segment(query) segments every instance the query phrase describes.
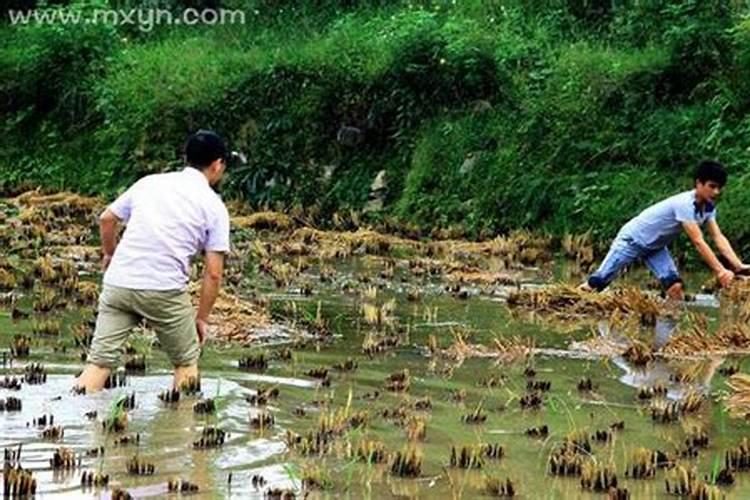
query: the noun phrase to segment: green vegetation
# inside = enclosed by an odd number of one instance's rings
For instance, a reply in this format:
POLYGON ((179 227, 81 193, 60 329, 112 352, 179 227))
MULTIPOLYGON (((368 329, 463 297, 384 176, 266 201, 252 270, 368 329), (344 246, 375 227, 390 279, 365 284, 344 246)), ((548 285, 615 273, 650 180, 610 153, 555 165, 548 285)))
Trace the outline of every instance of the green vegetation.
MULTIPOLYGON (((246 25, 157 27, 147 33, 132 25, 16 26, 0 23, 0 122, 5 136, 0 148, 0 180, 11 186, 24 181, 111 195, 141 175, 179 165, 178 147, 188 132, 199 127, 218 129, 250 157, 250 164, 233 174, 228 190, 256 204, 317 206, 323 215, 363 207, 377 172, 387 170, 385 213, 427 229, 460 224, 472 235, 528 226, 558 234, 590 230, 598 241, 609 239, 620 224, 649 203, 689 185, 691 169, 701 157, 717 157, 731 168, 730 184, 720 210, 721 223, 733 238, 750 247, 750 167, 750 17, 746 2, 704 0, 637 2, 591 0, 333 1, 224 0, 221 6, 246 11, 246 25), (341 126, 355 127, 363 133, 357 146, 346 146, 336 139, 341 126)), ((71 3, 60 8, 83 11, 106 4, 104 0, 71 3)), ((209 3, 172 1, 173 8, 209 3)))

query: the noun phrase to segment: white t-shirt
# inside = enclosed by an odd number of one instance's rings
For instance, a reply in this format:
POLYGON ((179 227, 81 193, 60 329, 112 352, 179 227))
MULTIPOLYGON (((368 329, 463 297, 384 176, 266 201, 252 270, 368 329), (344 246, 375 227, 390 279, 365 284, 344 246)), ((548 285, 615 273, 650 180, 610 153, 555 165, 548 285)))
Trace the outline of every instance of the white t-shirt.
POLYGON ((221 199, 211 188, 206 177, 197 169, 188 167, 178 172, 149 175, 139 180, 109 206, 110 210, 127 225, 103 279, 104 284, 119 287, 142 290, 183 290, 189 281, 191 258, 200 251, 229 252, 229 217, 227 209, 221 199))

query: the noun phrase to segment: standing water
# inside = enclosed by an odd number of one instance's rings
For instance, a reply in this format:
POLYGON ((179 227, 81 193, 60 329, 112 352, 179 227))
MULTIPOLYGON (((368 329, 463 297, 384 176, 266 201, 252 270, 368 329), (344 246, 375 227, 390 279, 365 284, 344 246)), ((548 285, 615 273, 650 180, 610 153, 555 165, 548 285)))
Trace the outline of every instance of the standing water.
POLYGON ((228 264, 227 293, 216 307, 214 335, 202 354, 200 390, 171 395, 171 370, 146 324, 134 333, 124 357, 128 370, 112 378, 111 388, 89 396, 71 391, 91 335, 98 280, 86 220, 96 209, 83 198, 47 198, 44 204, 24 195, 3 205, 8 253, 0 264, 3 291, 0 324, 4 352, 0 444, 5 450, 4 482, 8 488, 19 487, 17 466, 32 473, 39 496, 156 497, 178 492, 209 498, 290 498, 294 496, 466 498, 506 495, 528 498, 665 497, 673 493, 718 498, 744 498, 750 495, 750 451, 743 441, 749 429, 740 412, 729 412, 727 379, 747 366, 741 293, 721 298, 721 306, 708 295, 688 304, 666 305, 653 295, 625 289, 598 297, 551 283, 563 268, 545 254, 547 242, 524 234, 482 245, 456 241, 419 245, 373 233, 318 232, 248 215, 235 219, 235 253, 228 264), (52 210, 68 227, 45 227, 44 210, 52 210))

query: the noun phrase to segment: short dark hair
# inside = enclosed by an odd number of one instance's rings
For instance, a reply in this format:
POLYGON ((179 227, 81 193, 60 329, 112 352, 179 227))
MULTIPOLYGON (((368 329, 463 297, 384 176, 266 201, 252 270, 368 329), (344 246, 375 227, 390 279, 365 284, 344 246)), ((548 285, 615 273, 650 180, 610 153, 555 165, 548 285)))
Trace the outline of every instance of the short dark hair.
POLYGON ((710 181, 714 181, 722 187, 726 184, 728 175, 726 170, 723 164, 714 160, 702 160, 695 169, 694 180, 703 183, 710 181))
POLYGON ((188 165, 198 169, 204 169, 217 159, 227 159, 228 149, 223 139, 215 132, 208 130, 199 130, 189 136, 185 145, 185 158, 188 165))

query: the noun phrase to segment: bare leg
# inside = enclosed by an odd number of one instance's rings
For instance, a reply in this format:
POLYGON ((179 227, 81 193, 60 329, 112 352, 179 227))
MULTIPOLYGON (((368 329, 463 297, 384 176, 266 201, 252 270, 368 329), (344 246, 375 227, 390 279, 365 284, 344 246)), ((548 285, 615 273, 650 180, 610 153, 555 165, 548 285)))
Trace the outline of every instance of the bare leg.
POLYGON ((199 375, 198 366, 196 362, 195 364, 184 366, 174 366, 174 388, 180 389, 184 383, 185 383, 191 378, 197 378, 199 375))
POLYGON ((680 301, 684 300, 684 290, 683 286, 681 282, 678 282, 673 284, 670 288, 667 289, 667 296, 671 299, 680 301))
POLYGON ((84 370, 76 381, 75 386, 85 388, 86 394, 99 391, 103 388, 111 372, 110 368, 100 366, 93 364, 87 364, 84 370))

